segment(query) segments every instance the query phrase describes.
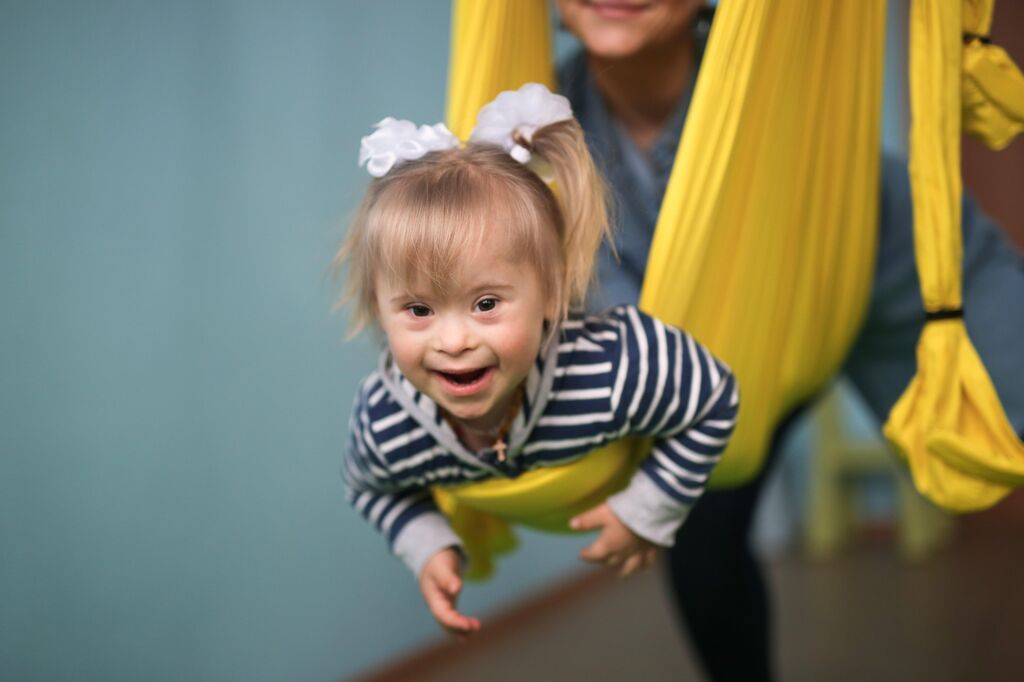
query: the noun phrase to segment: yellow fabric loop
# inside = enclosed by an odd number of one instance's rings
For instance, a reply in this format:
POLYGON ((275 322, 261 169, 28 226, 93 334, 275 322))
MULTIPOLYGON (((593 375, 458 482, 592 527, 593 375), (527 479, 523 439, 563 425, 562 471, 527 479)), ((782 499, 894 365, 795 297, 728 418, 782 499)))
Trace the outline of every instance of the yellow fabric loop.
POLYGON ((1006 441, 1016 438, 1008 425, 989 436, 986 412, 1001 408, 988 376, 968 338, 962 321, 950 320, 927 325, 917 346, 918 371, 908 388, 891 412, 883 432, 907 460, 917 490, 949 511, 963 512, 986 508, 1003 498, 1011 489, 1007 486, 979 476, 981 468, 969 469, 976 459, 967 460, 968 452, 984 458, 995 453, 990 449, 979 454, 978 443, 1006 441))
POLYGON ((514 548, 516 543, 508 523, 514 523, 549 532, 570 533, 568 522, 572 517, 597 505, 609 496, 625 487, 641 458, 650 448, 644 441, 622 440, 590 453, 586 457, 566 465, 532 470, 515 479, 495 479, 460 486, 433 489, 435 500, 451 522, 453 529, 463 541, 469 561, 466 579, 475 580, 488 578, 493 571, 493 556, 514 548))
MULTIPOLYGON (((918 344, 918 373, 893 409, 883 431, 908 462, 916 487, 936 503, 952 511, 971 511, 991 506, 1024 480, 1024 449, 1007 419, 988 374, 971 343, 962 320, 954 319, 927 323, 918 344)), ((925 311, 953 310, 961 307, 962 265, 960 150, 961 110, 961 69, 963 18, 978 16, 978 2, 969 2, 963 16, 960 4, 943 0, 913 0, 911 11, 910 66, 912 119, 910 173, 915 215, 915 250, 925 311)))
POLYGON ((595 451, 571 464, 532 470, 515 479, 494 479, 446 489, 447 493, 458 501, 512 522, 550 532, 569 532, 568 522, 573 516, 598 504, 610 494, 625 487, 636 461, 636 452, 645 452, 644 447, 634 441, 622 440, 595 451))
POLYGON ((821 388, 836 372, 862 321, 868 298, 876 241, 880 119, 885 3, 878 0, 860 2, 779 0, 775 2, 722 2, 718 8, 650 254, 640 306, 662 320, 686 328, 734 369, 743 398, 738 426, 711 481, 720 487, 748 482, 760 469, 778 420, 821 388))
POLYGON ((975 39, 963 47, 963 129, 992 149, 1001 151, 1024 129, 1024 75, 1003 49, 994 45, 986 45, 975 39))
MULTIPOLYGON (((963 49, 962 114, 964 131, 996 150, 1002 149, 1024 129, 1024 76, 1003 49, 993 45, 986 45, 979 38, 967 41, 963 49)), ((962 16, 964 36, 989 36, 994 8, 994 0, 964 0, 962 16)))

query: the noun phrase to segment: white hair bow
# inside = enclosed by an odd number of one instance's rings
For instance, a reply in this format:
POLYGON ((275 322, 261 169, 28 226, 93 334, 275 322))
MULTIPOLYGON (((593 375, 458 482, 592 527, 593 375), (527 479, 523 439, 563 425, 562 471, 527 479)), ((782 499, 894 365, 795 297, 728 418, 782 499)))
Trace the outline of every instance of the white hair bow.
POLYGON ((528 143, 532 140, 533 133, 539 128, 558 122, 571 119, 573 115, 568 99, 553 93, 541 84, 529 82, 516 91, 503 91, 490 103, 484 106, 478 114, 477 123, 470 137, 472 142, 485 142, 501 146, 514 158, 521 163, 529 163, 532 153, 516 140, 517 134, 528 143))
MULTIPOLYGON (((529 82, 516 91, 504 91, 479 111, 476 126, 470 135, 470 141, 494 144, 503 148, 516 160, 525 164, 531 160, 531 152, 519 143, 519 139, 530 142, 535 131, 541 127, 573 118, 568 98, 552 93, 544 85, 529 82)), ((442 122, 431 126, 423 125, 418 128, 410 121, 388 117, 377 123, 372 134, 362 138, 359 159, 359 165, 366 164, 368 172, 374 177, 382 177, 398 163, 420 158, 430 151, 450 149, 459 147, 459 141, 442 122)))
POLYGON ((371 176, 379 178, 386 174, 398 162, 420 158, 431 151, 451 149, 459 146, 459 141, 442 122, 431 126, 423 125, 418 128, 410 121, 388 117, 375 124, 375 132, 362 138, 359 157, 359 166, 365 164, 371 176))

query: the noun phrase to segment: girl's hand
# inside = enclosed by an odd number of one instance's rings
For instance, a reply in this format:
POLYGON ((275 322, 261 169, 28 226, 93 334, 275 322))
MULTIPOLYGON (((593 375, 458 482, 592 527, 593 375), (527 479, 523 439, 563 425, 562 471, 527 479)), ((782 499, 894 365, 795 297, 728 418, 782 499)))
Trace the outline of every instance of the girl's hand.
POLYGON ((638 536, 622 523, 606 502, 573 518, 569 525, 575 530, 591 530, 600 529, 600 534, 594 542, 580 552, 579 558, 618 570, 620 576, 626 576, 638 570, 650 567, 657 558, 658 546, 638 536))
POLYGON ((443 628, 462 639, 466 638, 480 629, 480 620, 462 615, 455 607, 458 596, 462 589, 461 570, 461 559, 458 552, 452 548, 447 548, 436 553, 426 562, 419 578, 419 585, 424 599, 433 616, 443 628))

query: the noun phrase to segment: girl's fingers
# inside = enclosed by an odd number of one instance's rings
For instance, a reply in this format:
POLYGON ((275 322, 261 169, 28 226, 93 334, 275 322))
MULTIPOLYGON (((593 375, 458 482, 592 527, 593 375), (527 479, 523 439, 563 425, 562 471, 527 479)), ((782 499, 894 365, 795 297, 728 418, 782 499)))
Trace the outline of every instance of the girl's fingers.
POLYGON ((602 538, 599 538, 582 550, 579 555, 581 559, 597 563, 604 563, 610 554, 602 538))
POLYGON ((457 611, 452 602, 439 594, 436 598, 428 600, 428 605, 436 620, 445 628, 457 634, 474 632, 480 629, 479 620, 465 616, 457 611))
POLYGON ((592 530, 602 528, 606 523, 604 506, 602 505, 579 514, 570 521, 570 526, 573 530, 582 531, 592 530))
POLYGON ((468 617, 458 612, 455 606, 455 600, 461 590, 462 584, 460 579, 454 575, 449 575, 437 580, 428 580, 424 588, 424 596, 431 613, 442 627, 456 634, 464 634, 474 632, 480 629, 480 623, 478 619, 468 617))
POLYGON ((622 564, 619 574, 620 577, 625 577, 635 572, 644 566, 644 554, 638 553, 629 556, 622 564))

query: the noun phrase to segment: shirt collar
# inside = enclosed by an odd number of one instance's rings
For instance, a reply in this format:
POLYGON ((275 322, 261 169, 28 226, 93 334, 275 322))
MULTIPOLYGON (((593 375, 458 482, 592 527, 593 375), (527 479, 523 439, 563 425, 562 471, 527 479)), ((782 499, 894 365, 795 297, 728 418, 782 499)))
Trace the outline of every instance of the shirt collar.
MULTIPOLYGON (((428 431, 436 441, 464 461, 490 469, 495 469, 463 445, 442 414, 436 402, 416 388, 402 373, 393 360, 391 353, 385 346, 382 350, 379 361, 378 374, 393 397, 413 419, 428 431)), ((527 375, 519 411, 508 431, 509 458, 514 459, 525 445, 532 431, 543 412, 549 400, 558 362, 558 335, 542 350, 527 375)))
MULTIPOLYGON (((599 165, 609 175, 615 175, 615 169, 621 166, 624 154, 623 144, 633 144, 611 116, 588 68, 585 53, 581 48, 568 60, 560 71, 560 86, 577 106, 574 112, 587 134, 591 149, 599 165)), ((706 46, 711 16, 710 12, 700 14, 694 24, 695 67, 689 85, 682 94, 665 128, 658 137, 647 155, 634 148, 635 152, 646 158, 654 185, 663 191, 671 173, 706 46)))

